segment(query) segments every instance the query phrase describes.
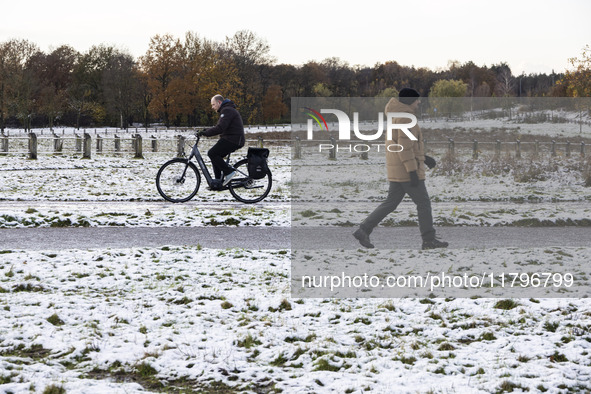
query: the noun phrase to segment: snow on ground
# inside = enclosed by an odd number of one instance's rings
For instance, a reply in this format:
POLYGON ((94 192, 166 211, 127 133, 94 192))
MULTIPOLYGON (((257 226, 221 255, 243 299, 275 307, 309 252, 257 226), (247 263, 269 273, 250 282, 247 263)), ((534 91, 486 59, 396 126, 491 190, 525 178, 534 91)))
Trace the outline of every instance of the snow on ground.
MULTIPOLYGON (((155 183, 156 174, 161 165, 175 156, 171 153, 161 153, 153 155, 146 155, 146 159, 132 159, 128 157, 98 156, 84 161, 80 156, 40 156, 38 160, 29 160, 23 156, 0 156, 1 191, 0 200, 27 200, 42 201, 46 200, 63 201, 163 201, 156 188, 155 183)), ((274 186, 265 201, 290 201, 284 184, 289 180, 290 170, 288 157, 271 155, 269 161, 273 176, 274 186)), ((235 201, 229 192, 218 193, 209 191, 204 176, 202 182, 194 201, 235 201)), ((235 161, 241 159, 243 155, 236 155, 235 161)))
POLYGON ((204 226, 290 226, 290 205, 286 203, 260 203, 255 206, 232 202, 191 202, 177 205, 163 202, 69 202, 48 202, 0 202, 0 228, 37 227, 82 227, 115 226, 164 227, 191 226, 197 227, 204 226))
POLYGON ((204 177, 198 193, 188 204, 174 204, 164 201, 156 190, 155 179, 159 167, 171 157, 161 154, 141 160, 102 156, 87 161, 75 157, 41 156, 36 162, 15 156, 0 157, 0 227, 100 226, 187 226, 210 225, 289 225, 289 190, 290 168, 286 157, 270 157, 270 164, 273 175, 273 186, 270 193, 263 202, 252 205, 238 203, 228 191, 216 192, 208 190, 204 177))
MULTIPOLYGON (((585 112, 558 110, 543 110, 519 112, 514 110, 511 119, 503 113, 501 107, 491 111, 496 112, 495 118, 487 119, 486 114, 480 111, 466 112, 455 120, 444 117, 435 117, 426 111, 423 116, 419 116, 421 128, 425 130, 461 130, 473 133, 477 136, 481 132, 502 130, 510 134, 552 135, 557 138, 591 137, 591 114, 585 112)), ((101 134, 107 136, 116 134, 123 137, 138 133, 145 138, 182 135, 190 134, 196 128, 182 128, 158 126, 146 129, 140 126, 124 130, 116 128, 84 128, 79 130, 71 127, 42 128, 33 130, 40 136, 50 136, 54 134, 65 136, 81 135, 84 131, 92 135, 101 134)), ((249 125, 244 127, 248 137, 248 133, 288 132, 307 129, 307 124, 298 124, 260 125, 249 125)), ((359 130, 377 130, 377 121, 360 121, 359 130)), ((14 136, 25 136, 26 134, 23 129, 7 129, 7 134, 14 136)), ((338 130, 338 123, 328 121, 328 130, 338 130)))
MULTIPOLYGON (((197 248, 137 248, 110 250, 3 251, 0 267, 0 310, 0 372, 3 392, 39 392, 49 385, 61 386, 70 392, 117 393, 177 391, 189 389, 264 392, 446 392, 493 392, 514 391, 581 392, 591 390, 590 334, 591 305, 587 299, 413 299, 297 299, 289 297, 289 251, 214 250, 197 248)), ((486 258, 488 251, 449 251, 458 261, 472 252, 486 258)), ((439 253, 408 251, 430 259, 439 253)))
MULTIPOLYGON (((501 202, 437 202, 432 204, 432 211, 435 226, 584 226, 591 226, 591 206, 586 202, 534 203, 524 207, 523 203, 501 202)), ((320 226, 324 225, 343 226, 355 226, 360 223, 379 205, 377 201, 373 203, 361 202, 350 202, 344 207, 329 203, 294 204, 292 222, 300 226, 320 226)), ((417 221, 417 215, 416 206, 409 200, 404 200, 395 213, 389 216, 381 222, 380 226, 387 227, 392 227, 414 225, 417 221)))
MULTIPOLYGON (((59 136, 67 136, 80 135, 87 133, 94 135, 98 134, 109 136, 116 134, 122 137, 128 136, 132 134, 139 134, 146 138, 152 135, 162 136, 191 135, 196 130, 203 127, 193 128, 184 128, 158 126, 146 128, 139 126, 131 127, 127 129, 113 128, 93 128, 95 127, 77 129, 73 127, 63 127, 57 126, 52 129, 48 128, 37 128, 32 130, 39 136, 51 136, 55 134, 59 136)), ((245 131, 248 139, 250 133, 285 132, 291 132, 291 124, 281 124, 279 125, 245 125, 245 131)), ((6 128, 5 134, 12 136, 25 136, 26 132, 22 129, 16 128, 6 128)))
MULTIPOLYGON (((421 123, 421 128, 425 130, 436 130, 449 129, 462 130, 472 132, 476 136, 481 132, 494 131, 502 128, 505 132, 525 135, 551 135, 557 138, 562 138, 591 137, 591 126, 585 123, 581 125, 577 122, 567 123, 521 123, 517 121, 486 119, 478 119, 476 120, 448 121, 444 120, 433 120, 421 123)), ((586 123, 589 120, 585 119, 586 123)))
MULTIPOLYGON (((528 157, 519 160, 503 158, 496 160, 483 156, 479 160, 454 162, 450 163, 438 155, 439 166, 427 172, 426 186, 431 198, 435 224, 439 226, 487 226, 510 225, 532 226, 551 225, 580 225, 589 226, 591 222, 591 187, 586 185, 591 178, 589 162, 577 156, 556 158, 544 157, 534 160, 528 157)), ((359 154, 343 152, 334 160, 327 159, 327 154, 315 152, 309 149, 305 152, 305 159, 292 161, 292 220, 300 226, 330 225, 345 226, 358 225, 387 196, 388 188, 383 153, 372 152, 366 160, 360 159, 359 154)), ((382 221, 381 226, 398 226, 416 223, 416 207, 407 196, 395 213, 382 221)))
MULTIPOLYGON (((353 225, 360 222, 387 194, 387 183, 383 181, 386 170, 380 153, 372 153, 368 160, 361 160, 358 154, 343 154, 331 161, 324 155, 305 150, 305 159, 290 161, 288 149, 271 156, 270 165, 273 172, 273 187, 269 196, 259 204, 247 205, 236 202, 229 192, 209 191, 204 180, 196 197, 187 204, 172 204, 164 201, 155 189, 155 175, 160 165, 171 156, 163 153, 148 156, 142 160, 108 156, 98 156, 90 160, 83 160, 78 157, 44 156, 32 161, 22 156, 0 156, 0 223, 0 227, 91 226, 120 225, 139 226, 246 225, 289 225, 291 213, 295 220, 307 219, 309 224, 353 225), (292 191, 295 197, 295 210, 291 212, 290 205, 292 191)), ((586 167, 578 156, 568 158, 542 158, 539 165, 527 158, 512 163, 496 164, 484 157, 466 171, 454 169, 428 171, 427 187, 431 197, 436 225, 589 225, 591 189, 585 185, 586 167)), ((408 199, 400 206, 399 213, 387 219, 382 225, 404 225, 416 219, 414 205, 408 199)), ((442 166, 451 166, 438 157, 442 166)))
MULTIPOLYGON (((204 391, 297 392, 520 392, 586 392, 591 390, 591 303, 585 298, 491 298, 299 299, 290 297, 290 250, 212 250, 198 246, 86 250, 0 251, 0 392, 43 392, 48 385, 62 386, 70 393, 186 392, 197 387, 204 391)), ((356 155, 328 162, 325 157, 306 156, 306 162, 290 161, 286 151, 272 156, 274 187, 265 202, 253 205, 238 204, 228 192, 209 192, 203 184, 198 195, 188 204, 168 204, 160 198, 153 183, 157 169, 171 154, 146 154, 144 160, 95 155, 93 159, 42 155, 34 162, 19 156, 0 156, 0 227, 41 226, 163 226, 240 225, 289 226, 292 218, 302 224, 355 225, 385 194, 383 157, 361 162, 356 155), (300 185, 308 165, 324 165, 317 178, 300 185), (293 192, 303 185, 307 190, 293 210, 289 205, 293 192)), ((557 171, 528 177, 513 173, 485 174, 484 168, 468 173, 429 171, 428 184, 437 225, 524 225, 565 224, 588 225, 590 192, 582 172, 560 164, 557 171)), ((590 248, 508 249, 453 249, 445 252, 446 261, 489 261, 502 267, 502 260, 572 260, 579 265, 589 261, 590 248)), ((417 218, 413 203, 403 202, 400 212, 384 225, 404 225, 417 218)), ((399 250, 399 259, 438 261, 439 251, 399 250)))

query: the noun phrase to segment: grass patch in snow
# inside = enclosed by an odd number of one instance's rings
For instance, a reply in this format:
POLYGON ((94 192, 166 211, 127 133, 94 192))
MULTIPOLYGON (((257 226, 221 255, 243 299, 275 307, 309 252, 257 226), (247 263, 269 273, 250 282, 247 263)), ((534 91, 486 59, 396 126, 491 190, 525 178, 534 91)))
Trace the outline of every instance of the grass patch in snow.
POLYGON ((53 384, 46 387, 45 388, 42 393, 43 394, 66 394, 66 389, 60 385, 55 385, 53 384))
POLYGON ((529 389, 520 385, 520 384, 515 383, 508 380, 504 380, 499 386, 495 392, 495 393, 499 394, 502 393, 518 391, 522 392, 525 391, 529 391, 529 389))
POLYGON ((494 307, 497 309, 506 310, 510 310, 516 308, 520 304, 514 300, 510 299, 506 299, 504 300, 500 300, 495 303, 494 307))
POLYGON ((55 326, 61 326, 65 324, 65 322, 55 313, 46 319, 49 323, 50 323, 55 326))
POLYGON ((11 349, 7 349, 0 351, 0 356, 5 357, 15 357, 36 360, 44 359, 50 354, 51 350, 45 348, 40 344, 33 344, 28 347, 21 343, 11 349))

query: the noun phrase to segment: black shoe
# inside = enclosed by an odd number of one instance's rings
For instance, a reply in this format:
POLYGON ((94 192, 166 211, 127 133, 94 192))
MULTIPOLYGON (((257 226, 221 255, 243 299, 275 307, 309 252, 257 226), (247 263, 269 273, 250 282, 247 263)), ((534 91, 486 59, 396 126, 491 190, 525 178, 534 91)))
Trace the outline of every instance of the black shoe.
POLYGON ((208 189, 212 191, 221 191, 227 189, 227 187, 222 186, 222 179, 213 179, 209 188, 208 186, 208 189))
POLYGON ((360 228, 354 232, 353 235, 360 243, 363 246, 367 248, 374 248, 374 246, 370 241, 369 235, 364 229, 360 228))
POLYGON ((422 244, 422 249, 424 250, 440 248, 445 248, 449 246, 448 242, 441 241, 435 238, 432 240, 428 241, 424 241, 422 244))

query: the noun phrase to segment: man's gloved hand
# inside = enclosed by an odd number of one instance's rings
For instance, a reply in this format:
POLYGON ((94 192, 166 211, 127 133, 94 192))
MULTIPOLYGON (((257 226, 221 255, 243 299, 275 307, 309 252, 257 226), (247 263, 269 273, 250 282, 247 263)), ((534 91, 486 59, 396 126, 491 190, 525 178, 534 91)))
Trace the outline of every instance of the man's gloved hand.
POLYGON ((410 179, 410 186, 414 187, 418 186, 419 182, 419 177, 418 179, 417 171, 411 171, 410 173, 409 171, 410 179))
POLYGON ((430 169, 434 168, 436 165, 436 160, 433 158, 429 156, 425 155, 425 159, 424 162, 426 166, 430 169))
POLYGON ((200 137, 205 135, 205 129, 200 129, 195 132, 195 133, 196 136, 200 137))

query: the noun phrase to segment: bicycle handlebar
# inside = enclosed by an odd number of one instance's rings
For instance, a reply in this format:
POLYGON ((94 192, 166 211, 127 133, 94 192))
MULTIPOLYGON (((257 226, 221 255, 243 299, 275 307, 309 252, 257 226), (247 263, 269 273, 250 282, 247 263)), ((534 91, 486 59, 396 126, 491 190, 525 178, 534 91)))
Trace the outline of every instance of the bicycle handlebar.
POLYGON ((194 132, 195 136, 200 137, 204 135, 205 134, 203 134, 206 129, 200 129, 194 132))

